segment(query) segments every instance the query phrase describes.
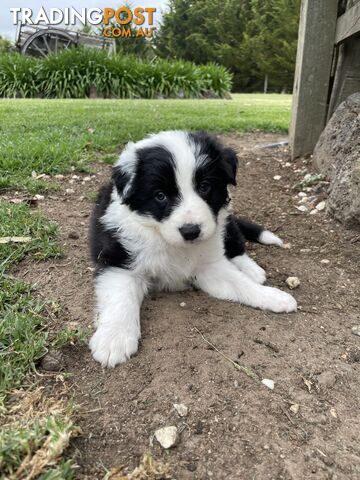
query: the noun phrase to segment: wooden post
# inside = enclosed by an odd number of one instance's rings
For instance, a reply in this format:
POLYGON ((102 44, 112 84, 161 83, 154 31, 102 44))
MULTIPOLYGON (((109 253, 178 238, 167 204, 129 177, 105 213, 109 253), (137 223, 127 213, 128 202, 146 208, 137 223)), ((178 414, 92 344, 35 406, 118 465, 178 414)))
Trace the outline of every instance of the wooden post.
POLYGON ((302 0, 299 30, 299 36, 293 97, 293 105, 292 122, 290 130, 290 143, 293 158, 303 155, 311 154, 325 125, 326 118, 330 76, 333 52, 334 48, 337 17, 338 0, 302 0))
POLYGON ((264 84, 264 94, 267 94, 268 90, 268 74, 265 75, 264 84))
POLYGON ((360 0, 349 1, 346 6, 347 10, 343 15, 338 18, 335 41, 338 45, 339 51, 339 60, 337 63, 336 69, 327 118, 329 120, 339 104, 343 101, 350 95, 356 92, 360 91, 360 40, 359 36, 360 28, 360 0))

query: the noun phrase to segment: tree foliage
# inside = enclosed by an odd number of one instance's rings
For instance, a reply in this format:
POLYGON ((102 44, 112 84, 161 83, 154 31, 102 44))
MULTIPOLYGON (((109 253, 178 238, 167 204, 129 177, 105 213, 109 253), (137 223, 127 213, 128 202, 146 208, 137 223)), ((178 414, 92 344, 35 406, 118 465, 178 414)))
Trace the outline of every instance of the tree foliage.
POLYGON ((300 4, 299 0, 170 0, 169 11, 163 15, 163 22, 155 40, 156 52, 163 57, 187 59, 196 63, 217 62, 229 68, 234 73, 234 89, 247 91, 262 89, 265 76, 269 79, 270 90, 291 90, 293 81, 295 62, 300 4))

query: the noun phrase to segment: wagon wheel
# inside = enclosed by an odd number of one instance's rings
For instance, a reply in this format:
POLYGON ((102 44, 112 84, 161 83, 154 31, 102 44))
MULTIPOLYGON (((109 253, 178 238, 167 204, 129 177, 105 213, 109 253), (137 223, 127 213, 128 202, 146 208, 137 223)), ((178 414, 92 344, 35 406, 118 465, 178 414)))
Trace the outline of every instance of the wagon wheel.
POLYGON ((54 30, 48 29, 44 31, 39 31, 30 36, 25 42, 21 49, 21 53, 34 56, 40 56, 45 57, 49 54, 58 52, 60 50, 68 48, 76 44, 73 38, 65 32, 54 30))

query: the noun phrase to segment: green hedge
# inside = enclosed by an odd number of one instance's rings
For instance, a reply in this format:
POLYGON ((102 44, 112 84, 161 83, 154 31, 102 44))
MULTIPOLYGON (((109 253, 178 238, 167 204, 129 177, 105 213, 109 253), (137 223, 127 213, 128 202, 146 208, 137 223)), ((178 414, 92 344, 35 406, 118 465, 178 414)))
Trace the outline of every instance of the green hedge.
POLYGON ((16 54, 7 54, 0 56, 0 97, 84 98, 89 96, 91 92, 96 92, 97 96, 108 98, 184 98, 209 97, 225 97, 229 94, 232 84, 232 76, 224 67, 213 64, 197 66, 189 62, 179 61, 158 60, 153 62, 146 62, 134 57, 120 56, 108 56, 105 52, 92 49, 77 48, 65 50, 42 59, 36 59, 16 54))

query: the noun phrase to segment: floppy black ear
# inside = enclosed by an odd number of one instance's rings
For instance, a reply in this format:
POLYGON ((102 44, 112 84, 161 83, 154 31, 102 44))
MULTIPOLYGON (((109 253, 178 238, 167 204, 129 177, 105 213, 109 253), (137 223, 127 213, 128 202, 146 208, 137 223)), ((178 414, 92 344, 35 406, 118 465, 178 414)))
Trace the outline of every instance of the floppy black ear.
POLYGON ((229 184, 236 185, 236 177, 238 162, 237 156, 234 150, 230 148, 224 148, 222 151, 221 157, 223 165, 224 170, 229 184))
POLYGON ((126 172, 124 172, 124 171, 120 165, 116 165, 118 166, 113 167, 112 175, 112 179, 115 186, 119 194, 123 199, 124 201, 124 197, 129 195, 127 194, 130 192, 126 192, 126 187, 128 184, 130 180, 130 175, 126 172))

